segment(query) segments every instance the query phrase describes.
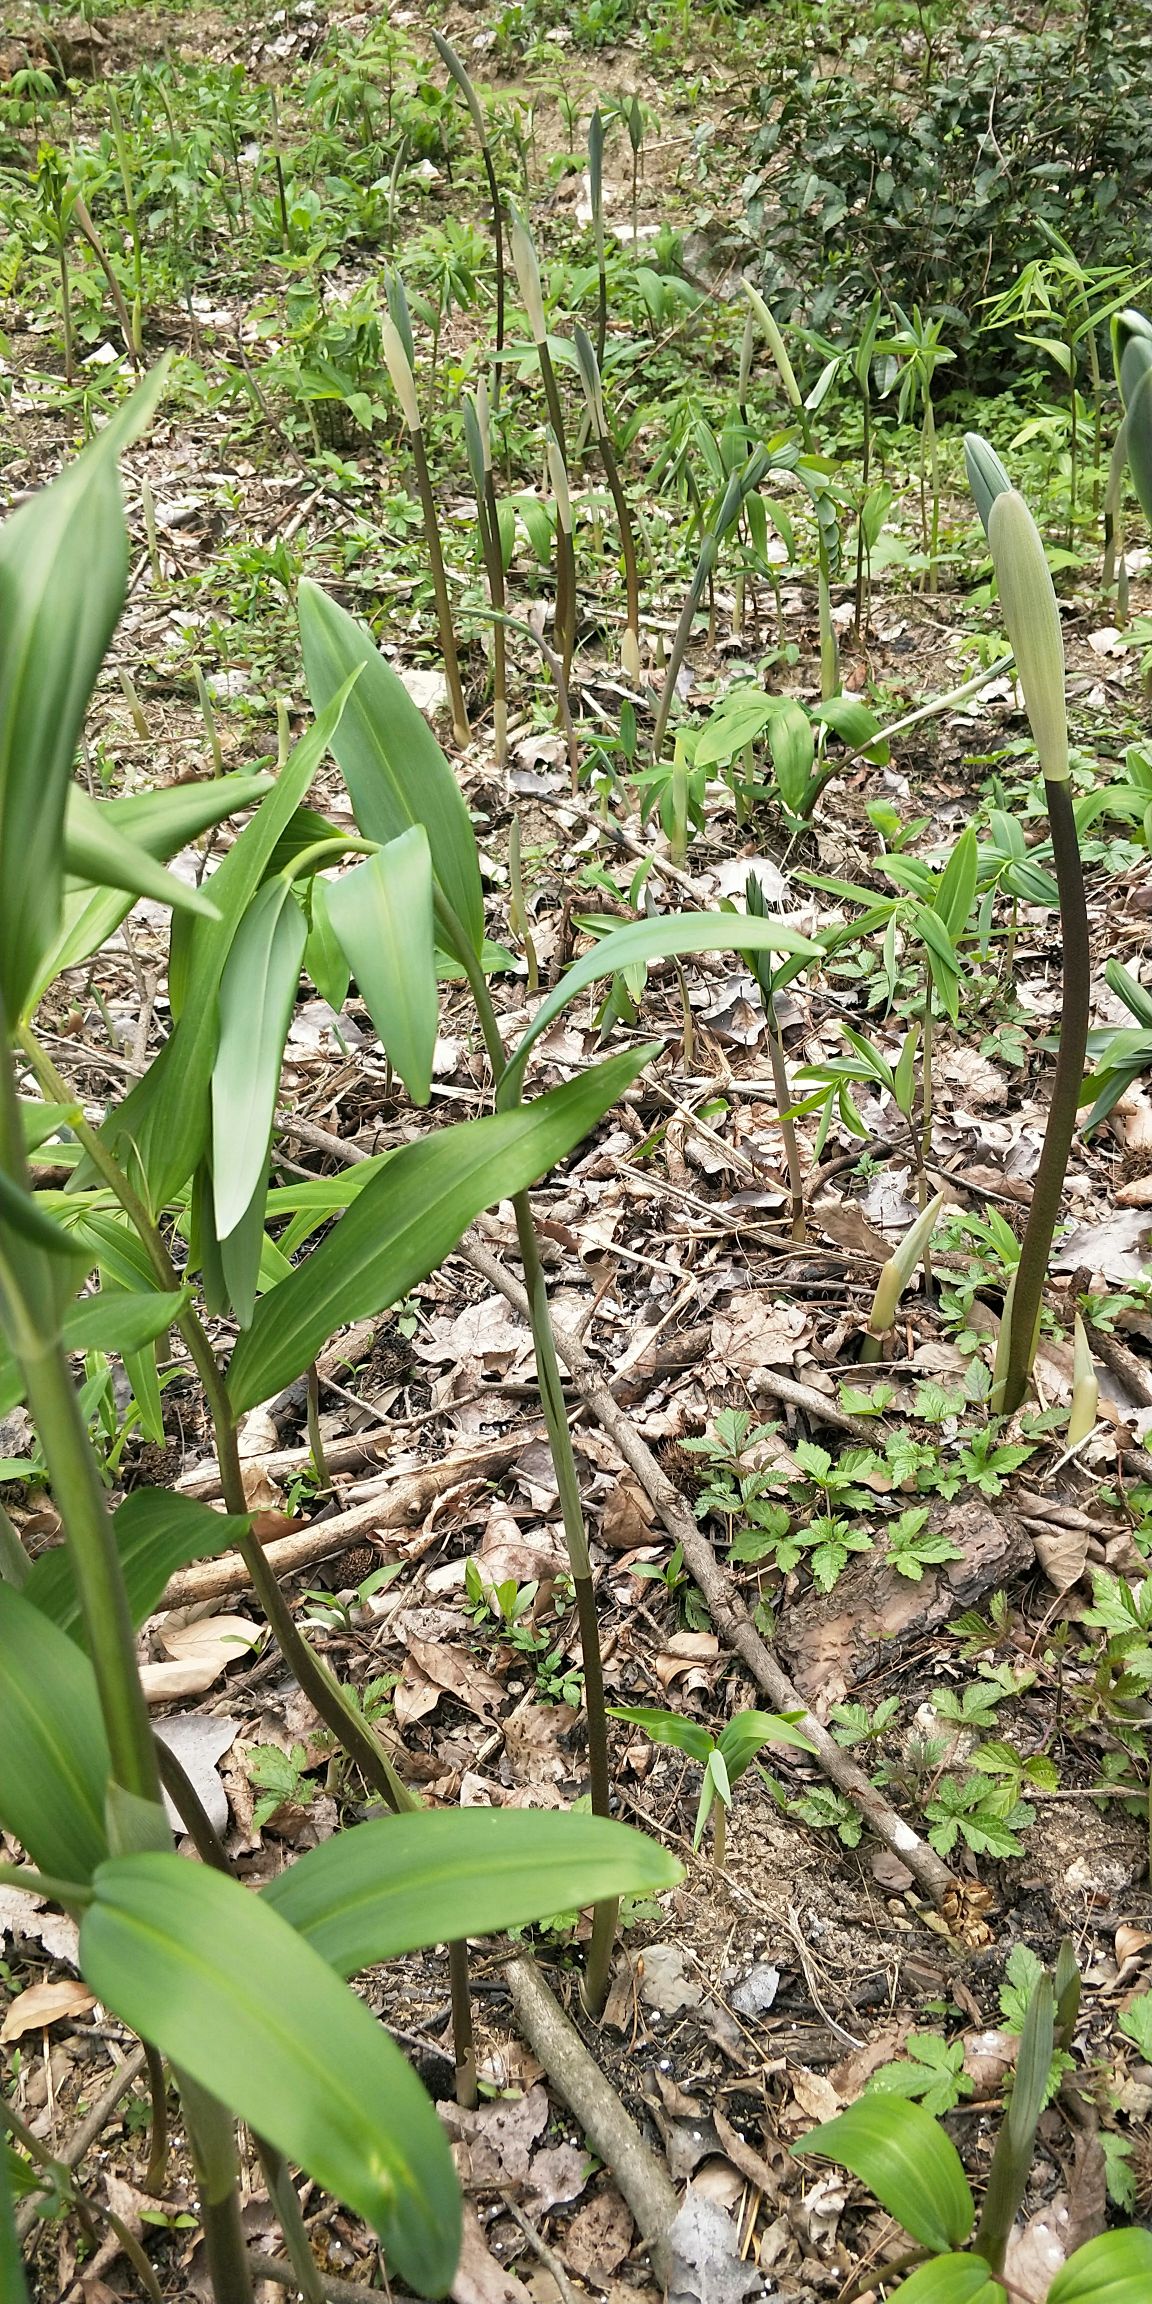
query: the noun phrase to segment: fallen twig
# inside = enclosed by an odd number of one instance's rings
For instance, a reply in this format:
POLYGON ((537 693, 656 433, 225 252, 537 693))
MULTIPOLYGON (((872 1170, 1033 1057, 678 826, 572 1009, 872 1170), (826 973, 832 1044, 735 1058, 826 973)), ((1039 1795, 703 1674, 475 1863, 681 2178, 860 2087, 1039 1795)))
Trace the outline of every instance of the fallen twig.
POLYGON ((610 2169, 663 2279, 667 2268, 666 2236, 678 2210, 677 2195, 666 2166, 645 2140, 531 1959, 518 1958, 509 1965, 506 1975, 517 2020, 525 2039, 543 2064, 554 2087, 574 2113, 593 2150, 610 2169))

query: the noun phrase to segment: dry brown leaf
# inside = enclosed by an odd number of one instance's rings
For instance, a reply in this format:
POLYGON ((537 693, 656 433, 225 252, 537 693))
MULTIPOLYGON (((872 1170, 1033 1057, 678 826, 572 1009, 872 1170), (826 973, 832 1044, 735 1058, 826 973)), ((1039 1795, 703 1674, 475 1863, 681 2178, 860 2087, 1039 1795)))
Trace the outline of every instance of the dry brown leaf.
POLYGON ((453 2304, 531 2304, 529 2291, 514 2273, 499 2264, 488 2248, 474 2210, 464 2204, 460 2254, 451 2292, 453 2304))
POLYGON ((475 1657, 467 1650, 438 1642, 411 1637, 408 1642, 408 1654, 424 1677, 473 1712, 482 1717, 504 1702, 504 1690, 501 1683, 479 1665, 475 1657))
POLYGON ((809 1327, 808 1312, 796 1305, 770 1302, 759 1291, 749 1290, 735 1294, 726 1310, 717 1313, 712 1323, 711 1350, 719 1365, 734 1376, 755 1377, 763 1367, 791 1368, 809 1327))
POLYGON ((393 1692, 393 1708, 398 1728, 403 1730, 433 1712, 438 1704, 443 1691, 432 1683, 415 1665, 410 1657, 406 1657, 401 1677, 393 1692))
POLYGON ((0 1950, 9 1937, 38 1941, 52 1958, 73 1966, 78 1965, 79 1936, 76 1921, 46 1905, 41 1897, 13 1887, 0 1887, 0 1950))
POLYGON ((503 1723, 504 1748, 515 1784, 520 1787, 554 1785, 571 1774, 571 1763, 560 1747, 579 1717, 572 1707, 522 1704, 503 1723))
POLYGON ((854 1201, 819 1203, 813 1211, 814 1220, 821 1232, 838 1246, 857 1256, 865 1257, 882 1266, 891 1256, 891 1244, 871 1225, 854 1201))
POLYGON ((0 2043, 6 2044, 20 2039, 30 2032, 45 2029, 55 2022, 88 2013, 96 2004, 94 1995, 78 1980, 64 1979, 35 1985, 18 1994, 9 2005, 0 2029, 0 2043))
POLYGON ((605 2183, 590 2201, 576 2213, 565 2235, 564 2251, 568 2266, 578 2277, 591 2279, 602 2286, 629 2254, 632 2244, 634 2227, 631 2212, 613 2186, 605 2183))
POLYGON ((1066 2260, 1070 2217, 1067 2196, 1059 2193, 1050 2203, 1030 2217, 1023 2227, 1017 2226, 1010 2235, 1004 2261, 1004 2278, 1011 2290, 1025 2295, 1036 2304, 1043 2304, 1052 2281, 1066 2260))
POLYGON ((160 1630, 160 1638, 172 1661, 167 1664, 148 1664, 141 1667, 141 1680, 148 1703, 182 1700, 204 1692, 232 1664, 255 1645, 261 1635, 250 1619, 237 1616, 217 1616, 160 1630))
POLYGON ((821 2123, 835 2117, 843 2107, 843 2099, 828 2077, 801 2066, 791 2070, 789 2075, 796 2105, 808 2120, 821 2123))
POLYGON ((609 1494, 604 1504, 600 1533, 604 1544, 618 1550, 635 1550, 650 1545, 656 1520, 655 1508, 633 1480, 621 1479, 609 1494))
POLYGON ((1037 1561, 1048 1580, 1059 1594, 1067 1591, 1079 1581, 1085 1570, 1089 1537, 1088 1529, 1073 1530, 1051 1526, 1046 1532, 1032 1531, 1037 1561))
POLYGON ((656 1658, 653 1666, 663 1688, 669 1688, 682 1679, 687 1691, 709 1686, 708 1676, 703 1667, 715 1662, 719 1654, 719 1642, 715 1633, 677 1633, 670 1638, 664 1651, 656 1658))
POLYGON ((531 2163, 525 2209, 529 2217, 545 2214, 558 2204, 576 2199, 587 2183, 593 2166, 592 2157, 588 2150, 570 2143, 547 2147, 536 2154, 531 2163))

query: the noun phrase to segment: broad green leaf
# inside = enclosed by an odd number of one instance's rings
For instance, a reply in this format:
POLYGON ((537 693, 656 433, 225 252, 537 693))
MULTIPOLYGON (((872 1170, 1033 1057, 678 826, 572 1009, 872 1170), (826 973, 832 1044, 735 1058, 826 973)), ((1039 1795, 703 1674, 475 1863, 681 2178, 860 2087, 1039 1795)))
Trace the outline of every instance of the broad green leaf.
POLYGON ((228 1389, 236 1413, 270 1397, 302 1373, 337 1329, 397 1301, 451 1252, 469 1223, 487 1206, 534 1183, 594 1125, 654 1053, 648 1045, 603 1063, 522 1108, 453 1126, 401 1149, 383 1172, 361 1191, 344 1217, 290 1277, 260 1300, 250 1329, 239 1339, 229 1368, 228 1389))
POLYGON ((504 1071, 498 1087, 498 1107, 507 1108, 520 1095, 528 1053, 538 1037, 570 1003, 593 984, 642 962, 696 953, 760 950, 818 957, 821 948, 782 922, 725 912, 670 915, 638 920, 615 930, 574 963, 542 1003, 504 1071))
POLYGON ((176 1322, 189 1301, 189 1289, 132 1293, 114 1287, 79 1299, 68 1308, 63 1321, 63 1339, 68 1352, 95 1350, 127 1356, 139 1351, 176 1322))
POLYGON ((210 1127, 210 1082, 217 1049, 219 987, 232 941, 265 875, 268 860, 281 833, 306 794, 339 723, 348 690, 344 687, 293 751, 276 784, 228 851, 211 882, 219 920, 190 922, 191 938, 179 1023, 145 1076, 108 1118, 102 1135, 135 1180, 143 1173, 154 1210, 164 1207, 193 1173, 208 1144, 210 1127))
POLYGON ((376 647, 369 632, 307 578, 299 587, 298 610, 306 678, 314 709, 320 713, 352 671, 360 674, 333 742, 333 751, 346 781, 361 834, 384 845, 417 823, 426 830, 436 885, 464 937, 468 954, 479 955, 483 940, 483 899, 476 843, 467 807, 451 768, 426 721, 376 647))
POLYGON ((22 1593, 0 1583, 0 1822, 41 1870, 62 1880, 85 1881, 108 1853, 103 1811, 110 1764, 94 1673, 82 1651, 22 1593))
POLYGON ((788 1716, 749 1710, 735 1715, 726 1725, 719 1739, 718 1750, 724 1761, 731 1782, 736 1782, 765 1744, 793 1746, 810 1753, 815 1749, 810 1740, 788 1716))
POLYGON ((124 1370, 130 1384, 145 1437, 161 1448, 165 1441, 162 1398, 157 1357, 157 1345, 154 1341, 135 1352, 125 1351, 123 1355, 124 1370))
POLYGON ((69 789, 64 832, 65 866, 70 877, 88 886, 126 892, 210 919, 218 918, 216 906, 204 891, 166 871, 146 850, 108 820, 108 812, 73 784, 69 789))
POLYGON ((1007 2304, 1006 2292, 999 2281, 993 2278, 984 2260, 968 2253, 939 2256, 917 2268, 908 2280, 889 2292, 890 2304, 1007 2304))
POLYGON ((311 920, 305 949, 304 968, 322 999, 338 1014, 344 1007, 349 991, 350 971, 331 921, 328 902, 328 883, 318 877, 312 881, 310 893, 311 920))
POLYGON ((128 569, 128 544, 117 464, 120 449, 151 413, 163 381, 155 376, 140 386, 131 403, 59 477, 16 510, 0 528, 0 998, 9 1017, 20 1016, 42 961, 59 932, 64 878, 64 820, 73 761, 89 699, 123 605, 128 569))
POLYGON ((652 1742, 672 1747, 681 1751, 701 1765, 705 1765, 716 1741, 703 1724, 666 1710, 643 1707, 608 1707, 609 1716, 622 1719, 641 1728, 652 1742))
POLYGON ((6 1232, 54 1257, 69 1259, 75 1257, 75 1246, 69 1234, 46 1209, 39 1195, 28 1192, 0 1169, 0 1254, 3 1254, 3 1237, 6 1232))
POLYGON ((777 700, 770 697, 757 687, 749 686, 725 698, 723 708, 715 713, 701 731, 693 755, 693 765, 698 768, 729 762, 749 744, 755 742, 769 725, 777 708, 777 700))
POLYGON ((428 1104, 438 1021, 431 858, 424 828, 416 824, 352 870, 324 886, 328 918, 354 976, 385 1051, 414 1104, 428 1104))
MULTIPOLYGON (((211 1558, 233 1548, 251 1525, 247 1517, 221 1514, 191 1498, 160 1489, 138 1489, 111 1515, 134 1628, 138 1629, 154 1613, 171 1574, 195 1560, 211 1558)), ((39 1555, 21 1595, 73 1639, 82 1640, 82 1621, 69 1548, 61 1546, 39 1555)))
POLYGON ((814 730, 807 714, 794 700, 786 700, 779 711, 774 715, 769 728, 769 742, 776 779, 784 806, 796 814, 801 810, 808 795, 815 754, 814 730))
POLYGON ((437 2297, 446 2291, 456 2270, 460 2233, 459 2196, 446 2136, 420 2083, 372 2014, 269 1903, 220 1873, 167 1854, 154 1853, 108 1861, 95 1874, 95 1900, 82 1922, 80 1960, 87 1983, 120 2017, 370 2225, 383 2239, 391 2269, 419 2294, 437 2297))
POLYGON ((654 1893, 676 1884, 681 1868, 656 1843, 629 1828, 588 1814, 481 1808, 425 1812, 367 1822, 328 1839, 289 1866, 260 1893, 341 1975, 350 1976, 366 1966, 452 1938, 479 1936, 540 1920, 561 1911, 630 1893, 654 1893))
POLYGON ((235 933, 221 977, 219 991, 219 1040, 211 1082, 214 1209, 217 1237, 223 1242, 240 1224, 265 1178, 285 1041, 296 997, 307 929, 289 881, 275 877, 259 889, 235 933))
POLYGON ((819 2154, 846 2167, 868 2185, 881 2204, 914 2239, 938 2255, 957 2249, 971 2232, 974 2216, 971 2193, 957 2152, 942 2129, 919 2105, 896 2097, 865 2097, 836 2117, 812 2131, 790 2148, 797 2155, 819 2154))
POLYGON ((1080 2246, 1057 2273, 1048 2290, 1047 2304, 1147 2304, 1152 2291, 1152 2235, 1145 2229, 1134 2227, 1106 2233, 1080 2246))
POLYGON ((975 831, 970 825, 957 841, 941 876, 933 900, 935 912, 942 921, 954 945, 966 926, 976 890, 979 856, 975 831))

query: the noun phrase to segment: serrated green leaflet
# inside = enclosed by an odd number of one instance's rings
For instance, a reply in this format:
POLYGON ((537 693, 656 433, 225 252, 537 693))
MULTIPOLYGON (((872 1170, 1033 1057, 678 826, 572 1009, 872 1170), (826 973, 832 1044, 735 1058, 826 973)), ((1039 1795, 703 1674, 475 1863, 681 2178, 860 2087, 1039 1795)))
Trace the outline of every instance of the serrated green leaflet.
POLYGON ((459 2250, 459 2198, 446 2135, 414 2074, 369 2011, 268 1903, 219 1873, 164 1853, 108 1861, 95 1873, 95 1897, 81 1928, 81 1968, 92 1990, 126 2022, 367 2222, 385 2243, 391 2269, 421 2295, 441 2296, 452 2282, 459 2250))
POLYGON ((417 1813, 365 1823, 324 1842, 286 1869, 260 1893, 341 1974, 461 1935, 479 1936, 626 1893, 657 1892, 675 1885, 681 1867, 656 1844, 626 1826, 587 1814, 505 1809, 472 1809, 417 1813))
MULTIPOLYGON (((246 1517, 218 1513, 191 1498, 163 1490, 139 1489, 126 1498, 111 1516, 133 1625, 137 1630, 155 1610, 170 1576, 192 1561, 214 1557, 234 1547, 250 1524, 246 1517)), ((81 1612, 68 1547, 57 1547, 37 1558, 21 1595, 70 1637, 78 1640, 82 1631, 81 1612)))
POLYGON ((541 1005, 501 1077, 496 1101, 502 1109, 515 1102, 521 1091, 527 1057, 536 1039, 577 996, 596 982, 645 961, 712 951, 768 951, 817 957, 820 948, 783 922, 733 913, 671 915, 632 922, 606 936, 572 966, 541 1005))
POLYGON ((360 673, 332 746, 348 788, 361 834, 384 845, 417 823, 424 825, 436 884, 473 954, 479 955, 483 941, 483 899, 476 844, 468 811, 450 766, 432 732, 395 673, 385 663, 368 632, 311 581, 300 584, 298 609, 306 678, 314 707, 319 713, 351 672, 360 673))
POLYGON ((354 976, 384 1049, 414 1104, 428 1104, 438 1021, 431 857, 423 825, 415 825, 356 867, 325 886, 327 918, 354 976))
POLYGON ((223 1242, 244 1219, 265 1176, 285 1041, 296 995, 307 933, 306 924, 289 882, 279 877, 263 883, 238 924, 221 976, 219 990, 219 1036, 211 1083, 213 1188, 216 1235, 223 1242))
POLYGON ((108 1852, 103 1815, 109 1758, 94 1674, 82 1651, 22 1593, 0 1583, 0 1822, 41 1870, 58 1878, 84 1882, 108 1852))
POLYGON ((228 1390, 237 1414, 269 1397, 299 1376, 338 1328, 386 1308, 444 1260, 474 1217, 494 1202, 529 1187, 578 1142, 637 1075, 654 1051, 650 1046, 609 1060, 522 1108, 457 1125, 402 1149, 359 1195, 334 1229, 289 1277, 260 1300, 250 1327, 238 1342, 228 1371, 228 1390))
POLYGON ((974 2218, 973 2199, 957 2152, 938 2124, 919 2105, 892 2097, 864 2098, 830 2121, 813 2130, 790 2148, 798 2155, 818 2154, 842 2164, 867 2184, 890 2215, 921 2245, 943 2255, 957 2249, 970 2233, 974 2218))

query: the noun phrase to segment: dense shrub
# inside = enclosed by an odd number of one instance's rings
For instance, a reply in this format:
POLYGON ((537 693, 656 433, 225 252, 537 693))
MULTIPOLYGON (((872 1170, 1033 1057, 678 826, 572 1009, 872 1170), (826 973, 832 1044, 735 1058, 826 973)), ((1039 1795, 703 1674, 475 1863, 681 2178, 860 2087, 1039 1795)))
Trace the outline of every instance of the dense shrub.
POLYGON ((807 64, 757 92, 765 124, 757 140, 758 169, 747 185, 749 228, 761 251, 764 289, 783 315, 821 326, 866 304, 876 289, 948 319, 948 336, 972 381, 1009 356, 1002 337, 978 346, 980 300, 1009 286, 1025 263, 1046 250, 1045 220, 1066 235, 1082 264, 1148 263, 1152 248, 1152 32, 1142 8, 1119 27, 1086 35, 1081 25, 1031 35, 1010 24, 944 45, 926 79, 922 60, 890 32, 852 41, 832 72, 807 64))

